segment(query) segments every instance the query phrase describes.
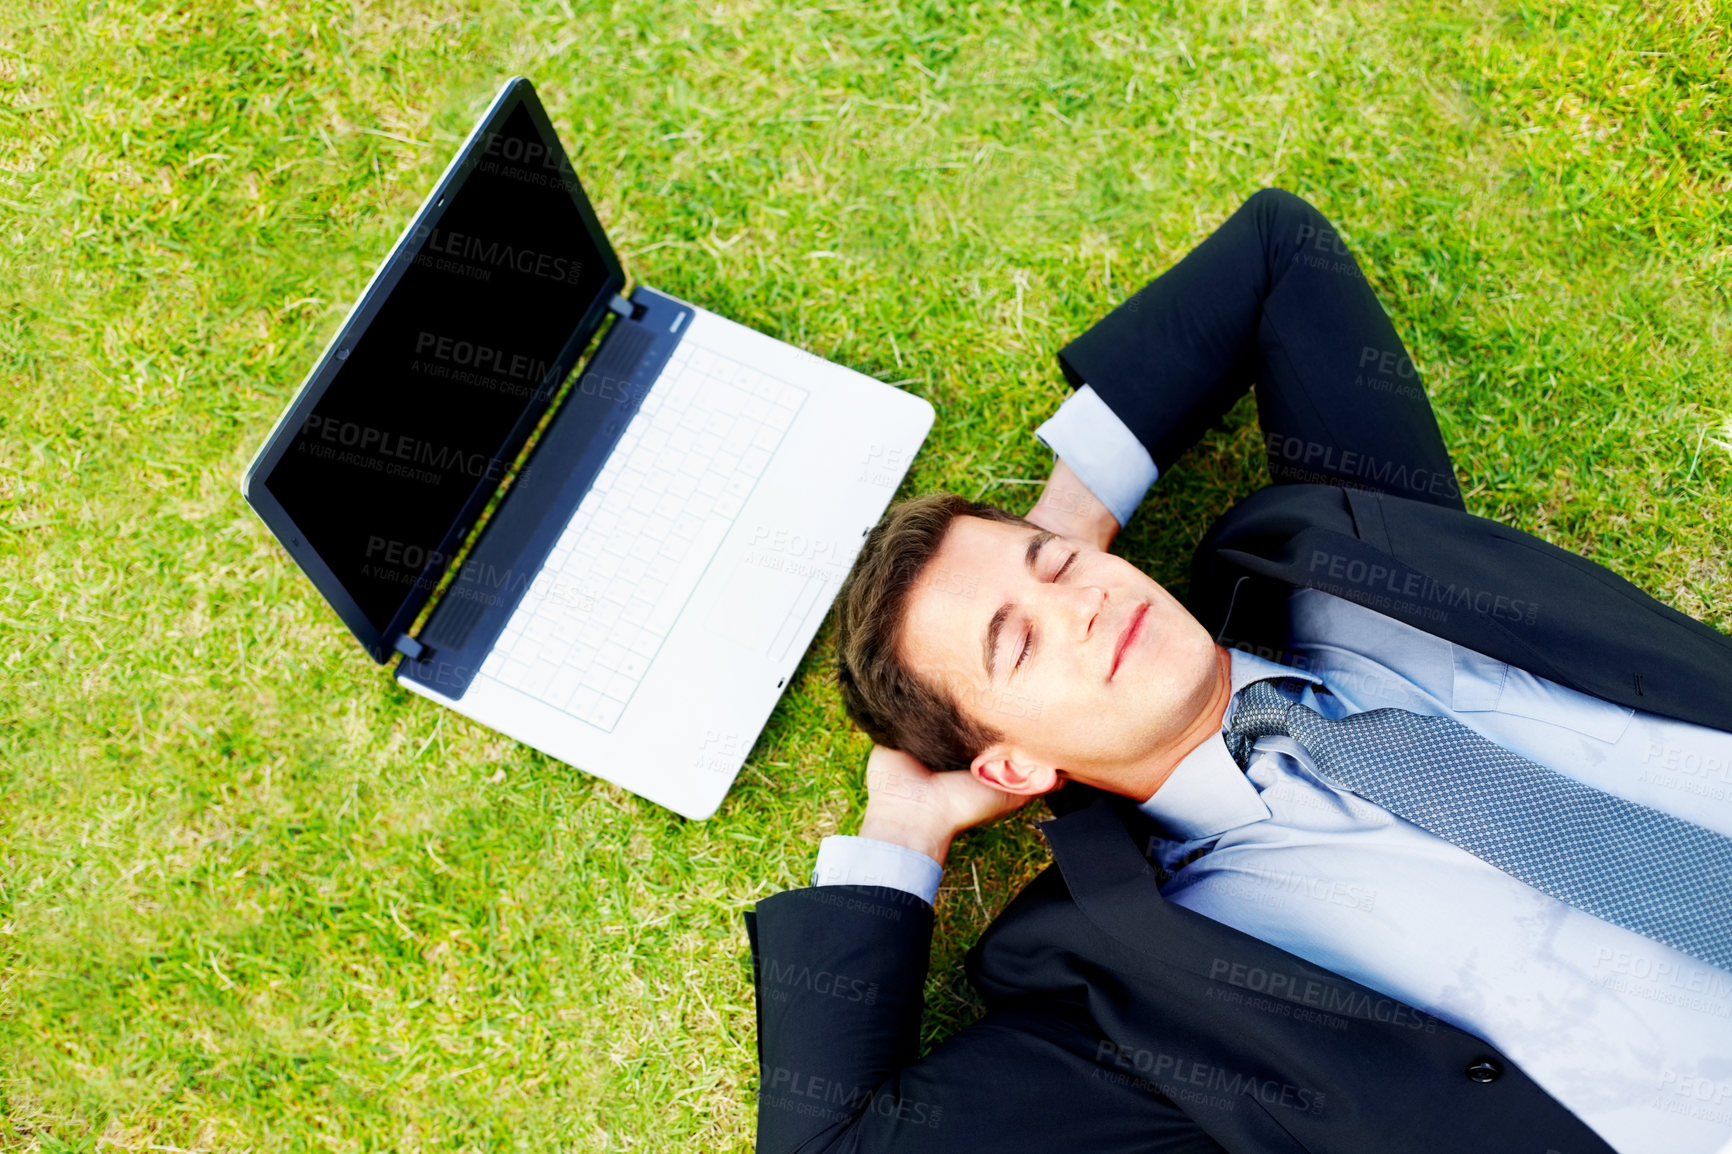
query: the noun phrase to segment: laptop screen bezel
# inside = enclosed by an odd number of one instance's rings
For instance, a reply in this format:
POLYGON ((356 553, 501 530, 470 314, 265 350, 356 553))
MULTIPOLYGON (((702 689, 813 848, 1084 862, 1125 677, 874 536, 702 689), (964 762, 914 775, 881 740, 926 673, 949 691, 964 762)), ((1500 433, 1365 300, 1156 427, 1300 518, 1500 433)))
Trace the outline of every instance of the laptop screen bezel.
POLYGON ((535 391, 500 454, 501 460, 514 460, 548 407, 553 393, 571 372, 625 282, 623 270, 528 78, 517 76, 507 80, 355 302, 247 470, 242 487, 244 497, 375 661, 382 664, 392 659, 398 641, 425 606, 448 559, 467 537, 500 483, 497 477, 481 477, 386 627, 377 629, 328 563, 311 546, 301 529, 264 484, 334 380, 350 349, 356 345, 482 156, 491 137, 520 106, 526 108, 543 140, 558 153, 555 162, 606 271, 604 284, 581 318, 573 318, 572 332, 544 381, 552 386, 535 391))

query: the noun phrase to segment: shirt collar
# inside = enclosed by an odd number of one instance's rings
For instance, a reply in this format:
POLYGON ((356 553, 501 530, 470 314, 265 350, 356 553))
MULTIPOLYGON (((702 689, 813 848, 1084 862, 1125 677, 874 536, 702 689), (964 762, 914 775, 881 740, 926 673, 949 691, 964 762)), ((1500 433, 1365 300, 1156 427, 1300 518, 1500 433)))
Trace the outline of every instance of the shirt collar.
MULTIPOLYGON (((1224 715, 1223 731, 1212 734, 1186 755, 1154 793, 1138 807, 1182 841, 1213 837, 1229 830, 1269 818, 1272 812, 1229 752, 1222 736, 1226 719, 1224 715)), ((1250 683, 1274 677, 1294 677, 1322 685, 1320 677, 1240 650, 1229 651, 1231 696, 1228 717, 1240 692, 1250 683)))

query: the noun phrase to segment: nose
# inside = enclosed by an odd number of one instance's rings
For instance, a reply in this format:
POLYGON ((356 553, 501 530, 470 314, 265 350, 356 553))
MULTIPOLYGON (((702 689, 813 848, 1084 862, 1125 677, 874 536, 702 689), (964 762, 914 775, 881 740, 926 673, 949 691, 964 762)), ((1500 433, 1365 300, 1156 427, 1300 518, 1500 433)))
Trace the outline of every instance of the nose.
POLYGON ((1088 585, 1047 585, 1042 587, 1049 592, 1049 605, 1059 629, 1056 635, 1079 642, 1089 639, 1104 621, 1104 610, 1108 600, 1108 593, 1104 587, 1088 585))

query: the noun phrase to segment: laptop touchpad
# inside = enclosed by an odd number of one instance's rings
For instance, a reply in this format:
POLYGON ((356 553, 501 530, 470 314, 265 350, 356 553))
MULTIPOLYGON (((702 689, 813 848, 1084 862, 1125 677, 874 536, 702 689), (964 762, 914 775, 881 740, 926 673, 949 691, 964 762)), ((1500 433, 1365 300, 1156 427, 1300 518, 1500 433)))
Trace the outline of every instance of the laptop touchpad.
POLYGON ((773 661, 782 660, 795 635, 826 583, 812 565, 770 567, 763 562, 778 560, 775 556, 752 552, 736 566, 707 618, 706 627, 712 632, 728 638, 773 661))

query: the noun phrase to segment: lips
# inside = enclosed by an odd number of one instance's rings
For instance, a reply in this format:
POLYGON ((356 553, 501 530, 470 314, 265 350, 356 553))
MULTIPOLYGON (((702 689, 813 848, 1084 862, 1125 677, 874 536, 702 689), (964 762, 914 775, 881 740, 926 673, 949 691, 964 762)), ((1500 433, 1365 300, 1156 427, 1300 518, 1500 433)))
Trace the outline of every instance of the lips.
POLYGON ((1140 635, 1143 623, 1149 608, 1149 603, 1144 602, 1132 611, 1115 649, 1109 680, 1114 676, 1125 653, 1140 635))

